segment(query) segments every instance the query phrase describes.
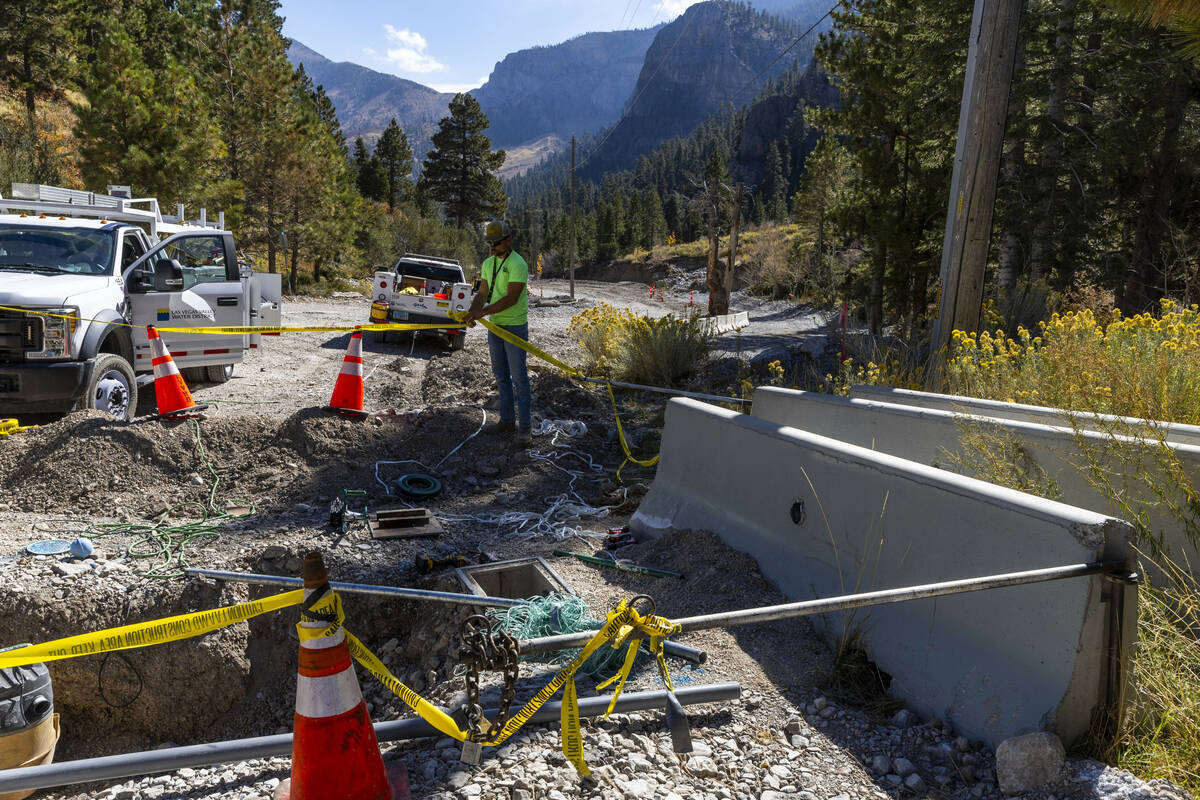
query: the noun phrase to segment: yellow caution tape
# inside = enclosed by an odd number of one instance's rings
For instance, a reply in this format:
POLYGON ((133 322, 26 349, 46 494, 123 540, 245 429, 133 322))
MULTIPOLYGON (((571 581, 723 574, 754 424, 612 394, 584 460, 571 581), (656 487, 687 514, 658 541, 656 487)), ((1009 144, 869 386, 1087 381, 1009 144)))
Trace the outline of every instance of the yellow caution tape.
POLYGON ((12 418, 0 419, 0 436, 5 436, 32 428, 37 427, 36 425, 31 425, 21 426, 18 419, 12 418))
POLYGON ((108 629, 0 652, 0 668, 5 668, 127 649, 131 649, 180 640, 205 634, 268 612, 299 604, 303 598, 302 589, 250 602, 108 629))
MULTIPOLYGON (((442 323, 378 323, 332 326, 234 326, 186 327, 152 326, 160 332, 224 335, 273 334, 300 332, 342 332, 359 330, 366 331, 402 331, 459 329, 465 326, 453 321, 442 323)), ((119 327, 136 328, 144 328, 148 326, 84 318, 78 319, 72 315, 66 315, 36 310, 0 306, 0 310, 17 312, 31 315, 67 319, 82 322, 101 322, 119 327)))
MULTIPOLYGON (((620 444, 625 455, 625 460, 617 471, 618 480, 625 463, 631 462, 644 467, 651 467, 658 463, 659 458, 657 455, 647 460, 639 460, 633 456, 624 433, 611 383, 606 379, 591 379, 579 370, 550 355, 526 340, 481 317, 478 321, 489 331, 502 339, 555 366, 572 376, 592 380, 603 380, 607 388, 616 422, 620 444)), ((466 314, 462 312, 452 312, 451 317, 456 320, 462 320, 466 314)))

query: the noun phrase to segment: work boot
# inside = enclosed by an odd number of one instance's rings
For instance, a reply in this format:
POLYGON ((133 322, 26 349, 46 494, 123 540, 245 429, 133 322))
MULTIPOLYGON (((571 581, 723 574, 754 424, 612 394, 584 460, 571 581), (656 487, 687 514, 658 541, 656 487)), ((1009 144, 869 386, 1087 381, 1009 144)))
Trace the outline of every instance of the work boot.
POLYGON ((486 425, 482 428, 482 432, 489 435, 493 435, 510 432, 516 429, 515 423, 511 421, 500 420, 486 425))
POLYGON ((531 431, 530 427, 518 427, 516 429, 516 434, 515 439, 518 444, 527 445, 531 443, 531 431))

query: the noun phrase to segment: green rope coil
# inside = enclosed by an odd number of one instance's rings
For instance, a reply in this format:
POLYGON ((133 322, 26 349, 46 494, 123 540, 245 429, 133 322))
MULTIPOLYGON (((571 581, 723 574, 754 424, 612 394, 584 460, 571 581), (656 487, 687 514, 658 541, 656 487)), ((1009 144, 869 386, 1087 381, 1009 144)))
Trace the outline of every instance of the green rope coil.
MULTIPOLYGON (((575 595, 551 594, 543 597, 529 599, 524 605, 489 609, 485 614, 490 618, 498 621, 505 630, 519 640, 594 630, 603 626, 604 621, 592 617, 586 603, 575 595)), ((617 649, 604 645, 596 650, 578 671, 591 675, 607 677, 618 671, 624 662, 625 646, 617 649)), ((531 655, 522 658, 555 664, 566 663, 579 653, 579 648, 531 655)), ((638 662, 642 660, 644 651, 639 649, 638 662)))

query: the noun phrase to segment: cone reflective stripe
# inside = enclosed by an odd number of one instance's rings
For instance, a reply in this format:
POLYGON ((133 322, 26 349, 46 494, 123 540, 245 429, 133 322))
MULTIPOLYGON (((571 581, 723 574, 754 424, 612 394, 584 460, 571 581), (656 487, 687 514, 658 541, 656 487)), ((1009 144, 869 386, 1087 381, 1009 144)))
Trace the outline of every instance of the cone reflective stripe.
POLYGON ((151 350, 157 411, 156 419, 165 419, 206 409, 207 405, 195 403, 179 370, 157 330, 152 326, 146 326, 151 350))
MULTIPOLYGON (((300 640, 291 777, 280 784, 274 794, 274 800, 409 800, 407 777, 399 761, 385 768, 365 702, 361 694, 343 631, 339 627, 332 635, 300 640)), ((305 560, 305 601, 315 593, 330 591, 319 555, 310 552, 305 560)), ((322 621, 301 621, 302 628, 325 628, 329 623, 322 621)))
POLYGON ((361 417, 367 416, 363 409, 364 393, 364 386, 362 366, 362 332, 357 328, 351 336, 334 389, 328 409, 348 416, 361 417))

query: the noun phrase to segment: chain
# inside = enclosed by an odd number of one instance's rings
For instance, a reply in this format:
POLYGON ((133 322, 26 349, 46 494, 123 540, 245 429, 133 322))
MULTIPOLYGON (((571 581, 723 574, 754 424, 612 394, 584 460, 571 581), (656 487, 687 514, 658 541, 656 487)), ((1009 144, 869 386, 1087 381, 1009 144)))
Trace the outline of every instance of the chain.
POLYGON ((463 622, 460 632, 462 642, 459 652, 459 659, 466 667, 466 678, 468 730, 471 742, 479 742, 495 737, 506 722, 511 705, 515 697, 515 684, 518 673, 518 647, 516 639, 503 628, 498 621, 494 622, 481 615, 472 615, 463 622), (502 671, 504 681, 495 718, 484 732, 483 726, 487 721, 480 704, 479 687, 479 675, 481 671, 502 671))

